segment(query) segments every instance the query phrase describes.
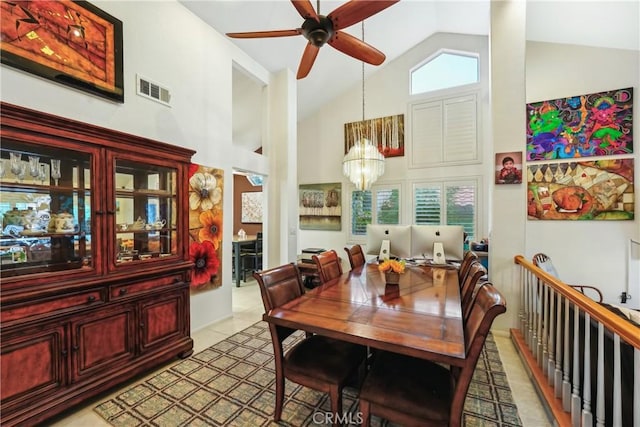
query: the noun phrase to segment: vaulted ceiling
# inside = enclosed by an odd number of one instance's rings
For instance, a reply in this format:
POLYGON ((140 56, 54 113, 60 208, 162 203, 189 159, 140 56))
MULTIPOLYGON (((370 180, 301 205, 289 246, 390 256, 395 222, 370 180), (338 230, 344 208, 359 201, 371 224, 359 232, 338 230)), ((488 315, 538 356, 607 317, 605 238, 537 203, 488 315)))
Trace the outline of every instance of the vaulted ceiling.
MULTIPOLYGON (((614 1, 564 0, 549 1, 539 0, 527 0, 527 13, 526 32, 528 40, 640 50, 640 2, 633 0, 614 1)), ((436 32, 447 32, 482 35, 488 35, 490 26, 490 2, 486 0, 403 0, 366 20, 364 26, 364 40, 386 54, 386 60, 382 67, 436 32)), ((289 0, 246 1, 242 0, 178 0, 186 7, 220 33, 292 29, 300 27, 303 20, 289 0)), ((341 93, 359 83, 361 79, 361 63, 326 44, 321 48, 310 74, 297 82, 298 120, 304 119, 341 93)), ((251 39, 228 39, 269 71, 274 72, 287 68, 295 74, 307 41, 299 35, 290 37, 251 39)), ((346 1, 311 2, 325 16, 346 1)), ((359 23, 344 30, 354 36, 362 39, 362 28, 359 23)), ((367 75, 380 68, 368 65, 364 68, 367 75)), ((245 84, 251 84, 247 78, 245 84)))

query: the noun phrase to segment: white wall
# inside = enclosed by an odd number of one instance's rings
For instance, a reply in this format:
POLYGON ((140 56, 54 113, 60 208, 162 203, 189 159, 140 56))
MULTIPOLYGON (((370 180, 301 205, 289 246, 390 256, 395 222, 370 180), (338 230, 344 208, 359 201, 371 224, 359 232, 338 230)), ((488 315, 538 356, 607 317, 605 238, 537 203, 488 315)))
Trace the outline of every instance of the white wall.
MULTIPOLYGON (((628 240, 633 237, 637 240, 640 236, 640 218, 638 212, 640 194, 636 191, 635 219, 631 221, 526 221, 526 256, 530 257, 537 252, 547 253, 552 259, 563 281, 570 284, 593 284, 602 290, 605 302, 619 303, 619 294, 627 288, 627 274, 630 269, 628 292, 634 297, 626 304, 631 308, 640 308, 640 273, 637 260, 629 267, 628 260, 628 240)), ((634 110, 633 119, 636 130, 640 121, 640 109, 638 102, 640 91, 640 50, 611 49, 537 42, 528 42, 526 53, 526 93, 527 103, 630 87, 634 88, 634 110)), ((640 168, 640 148, 638 138, 634 137, 635 153, 629 157, 635 158, 635 185, 637 191, 640 168)))
MULTIPOLYGON (((265 70, 177 2, 171 1, 92 2, 101 9, 123 21, 125 104, 115 103, 74 90, 5 66, 1 67, 2 101, 145 137, 197 150, 193 162, 225 170, 224 207, 224 236, 232 236, 232 167, 269 174, 265 158, 232 146, 232 62, 234 61, 267 84, 271 77, 265 70), (171 108, 138 96, 135 92, 135 76, 136 72, 171 89, 171 108)), ((214 321, 231 315, 231 239, 223 239, 223 286, 219 289, 193 293, 191 300, 191 326, 193 331, 214 321)))

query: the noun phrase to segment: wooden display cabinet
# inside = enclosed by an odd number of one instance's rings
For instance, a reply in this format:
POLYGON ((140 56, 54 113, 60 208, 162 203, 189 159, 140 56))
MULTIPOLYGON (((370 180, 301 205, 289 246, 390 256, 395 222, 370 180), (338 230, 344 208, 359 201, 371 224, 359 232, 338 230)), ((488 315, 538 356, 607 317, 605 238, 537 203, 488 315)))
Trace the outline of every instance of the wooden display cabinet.
POLYGON ((192 265, 188 259, 187 170, 194 151, 2 103, 0 114, 0 211, 2 222, 0 241, 1 402, 2 426, 32 425, 43 421, 93 396, 176 357, 186 357, 193 352, 193 342, 190 337, 189 284, 192 265))

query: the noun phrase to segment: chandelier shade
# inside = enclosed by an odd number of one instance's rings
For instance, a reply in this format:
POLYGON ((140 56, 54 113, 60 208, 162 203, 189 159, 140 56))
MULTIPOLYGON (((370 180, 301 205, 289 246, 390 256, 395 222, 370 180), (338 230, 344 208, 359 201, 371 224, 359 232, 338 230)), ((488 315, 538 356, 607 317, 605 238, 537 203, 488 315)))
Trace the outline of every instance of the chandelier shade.
POLYGON ((343 159, 343 173, 355 186, 359 191, 369 190, 371 186, 378 178, 384 174, 385 162, 384 156, 379 152, 378 148, 374 145, 367 138, 362 138, 353 145, 343 159))

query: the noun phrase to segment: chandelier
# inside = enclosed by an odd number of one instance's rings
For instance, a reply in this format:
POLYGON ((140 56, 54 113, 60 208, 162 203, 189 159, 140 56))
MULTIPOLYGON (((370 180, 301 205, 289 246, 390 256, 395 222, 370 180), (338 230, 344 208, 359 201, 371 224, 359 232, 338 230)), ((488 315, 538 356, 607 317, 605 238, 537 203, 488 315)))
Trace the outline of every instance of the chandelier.
MULTIPOLYGON (((384 174, 385 162, 385 158, 374 144, 363 136, 352 146, 344 157, 342 162, 343 168, 343 173, 355 186, 359 191, 369 190, 371 186, 378 178, 384 174)), ((362 62, 362 124, 364 127, 365 109, 365 93, 364 62, 362 62)), ((362 40, 364 43, 364 21, 362 21, 362 40)))

